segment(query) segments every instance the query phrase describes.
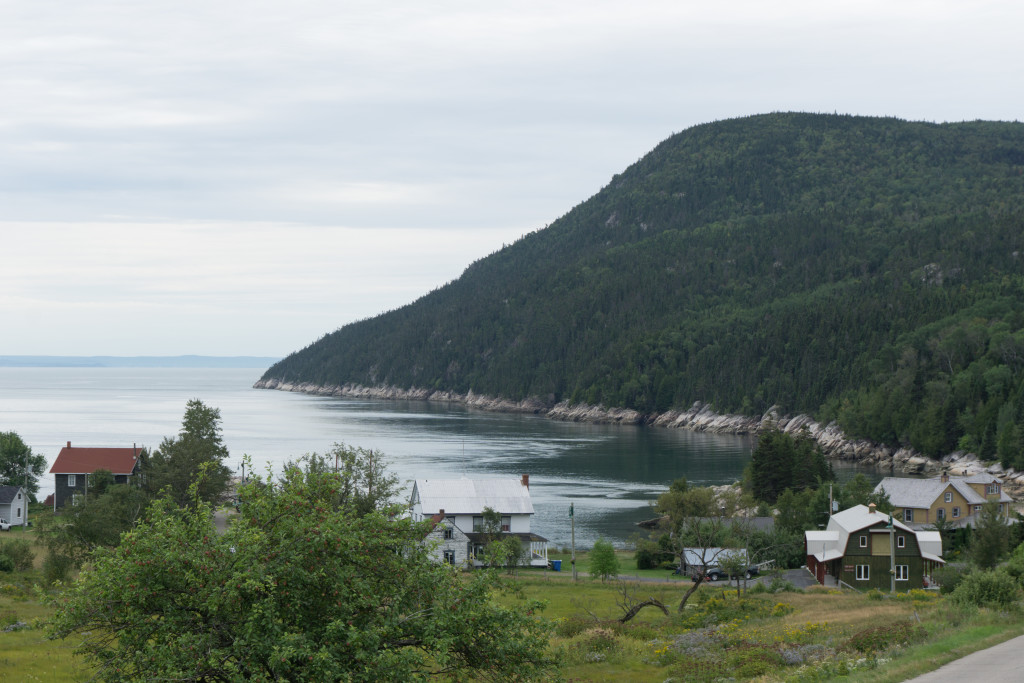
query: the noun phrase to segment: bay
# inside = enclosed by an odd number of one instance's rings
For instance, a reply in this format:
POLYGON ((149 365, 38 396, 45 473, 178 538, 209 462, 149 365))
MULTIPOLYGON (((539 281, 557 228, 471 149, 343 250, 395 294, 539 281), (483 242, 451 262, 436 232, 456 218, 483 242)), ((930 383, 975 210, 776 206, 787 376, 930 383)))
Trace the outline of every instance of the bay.
MULTIPOLYGON (((51 465, 65 442, 83 446, 143 446, 155 449, 163 438, 178 433, 186 402, 194 397, 221 411, 224 440, 231 454, 228 465, 240 473, 243 454, 249 455, 257 472, 280 471, 286 462, 308 452, 327 452, 335 442, 381 450, 405 485, 416 479, 530 475, 531 494, 536 511, 532 528, 558 546, 570 545, 569 504, 575 505, 576 545, 586 548, 601 536, 623 546, 636 531, 635 522, 652 516, 650 504, 673 480, 683 476, 698 486, 738 481, 750 456, 752 442, 749 437, 639 427, 556 422, 539 416, 483 412, 453 404, 332 398, 250 388, 263 371, 255 368, 19 368, 0 368, 0 431, 15 431, 51 465)), ((41 498, 53 491, 52 475, 41 478, 41 498)))

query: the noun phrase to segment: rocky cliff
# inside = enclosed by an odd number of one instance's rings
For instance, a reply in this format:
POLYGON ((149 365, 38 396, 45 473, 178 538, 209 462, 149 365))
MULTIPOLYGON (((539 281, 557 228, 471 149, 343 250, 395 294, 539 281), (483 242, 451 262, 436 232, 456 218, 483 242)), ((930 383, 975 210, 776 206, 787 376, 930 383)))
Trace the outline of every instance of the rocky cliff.
POLYGON ((871 466, 895 474, 935 475, 944 469, 960 474, 990 473, 1003 478, 1008 490, 1016 495, 1024 491, 1024 472, 1005 470, 998 464, 988 465, 972 454, 958 451, 935 461, 910 448, 896 447, 848 438, 835 423, 823 425, 804 413, 793 416, 780 415, 776 406, 760 417, 715 413, 708 404, 696 402, 686 411, 672 410, 663 413, 643 414, 634 410, 577 404, 546 402, 538 398, 515 401, 470 393, 464 394, 419 388, 405 389, 393 386, 367 386, 355 384, 321 386, 308 383, 290 383, 268 378, 257 382, 253 387, 326 396, 369 398, 395 400, 425 400, 458 403, 480 410, 538 414, 557 420, 603 424, 623 424, 685 429, 700 432, 755 435, 772 426, 790 434, 805 432, 817 441, 828 458, 871 466))

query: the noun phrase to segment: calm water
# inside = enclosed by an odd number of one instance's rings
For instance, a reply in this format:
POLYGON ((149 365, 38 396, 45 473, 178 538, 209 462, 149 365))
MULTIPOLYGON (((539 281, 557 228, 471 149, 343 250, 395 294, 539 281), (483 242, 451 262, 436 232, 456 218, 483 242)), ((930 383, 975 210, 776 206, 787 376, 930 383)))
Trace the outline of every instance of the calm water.
MULTIPOLYGON (((403 482, 421 478, 516 476, 529 472, 535 511, 533 529, 558 545, 568 545, 570 536, 568 506, 575 502, 577 544, 585 547, 601 536, 622 544, 634 533, 634 522, 651 516, 649 503, 678 476, 701 485, 729 483, 739 479, 750 455, 751 441, 747 437, 699 434, 678 430, 562 423, 533 416, 490 413, 438 404, 327 398, 250 388, 263 369, 71 368, 0 368, 0 431, 16 431, 35 452, 45 455, 51 464, 66 441, 83 446, 158 446, 162 438, 178 432, 187 399, 197 398, 221 411, 224 440, 231 453, 230 466, 239 469, 243 453, 251 456, 257 470, 281 469, 283 462, 308 452, 325 452, 336 442, 382 450, 403 482)), ((53 491, 52 476, 41 479, 42 497, 53 491)))

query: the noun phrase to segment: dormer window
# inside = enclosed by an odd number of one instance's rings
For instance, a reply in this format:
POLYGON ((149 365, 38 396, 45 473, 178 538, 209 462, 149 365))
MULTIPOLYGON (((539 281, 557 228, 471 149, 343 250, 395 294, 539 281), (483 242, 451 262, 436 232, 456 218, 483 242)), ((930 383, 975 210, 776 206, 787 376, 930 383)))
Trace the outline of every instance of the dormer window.
POLYGON ((1000 492, 1000 485, 997 483, 994 483, 986 485, 986 495, 998 495, 1000 492))

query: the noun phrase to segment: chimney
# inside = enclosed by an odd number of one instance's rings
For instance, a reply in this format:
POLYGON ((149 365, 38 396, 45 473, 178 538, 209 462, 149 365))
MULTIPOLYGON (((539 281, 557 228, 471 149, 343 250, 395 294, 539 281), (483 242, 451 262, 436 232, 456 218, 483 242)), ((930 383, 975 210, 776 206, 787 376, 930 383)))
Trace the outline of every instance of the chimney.
POLYGON ((529 489, 529 474, 523 474, 521 478, 521 484, 528 489, 529 489))
POLYGON ((71 447, 71 442, 69 441, 67 441, 67 443, 66 447, 69 448, 71 447))
POLYGON ((444 508, 440 509, 438 514, 443 516, 445 514, 445 510, 443 509, 444 508))
POLYGON ((870 503, 868 507, 868 510, 870 514, 875 514, 876 512, 876 506, 874 503, 870 503))
POLYGON ((940 479, 941 483, 948 483, 949 479, 949 476, 948 471, 944 470, 942 471, 940 479))

